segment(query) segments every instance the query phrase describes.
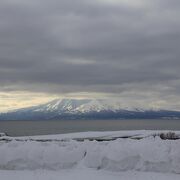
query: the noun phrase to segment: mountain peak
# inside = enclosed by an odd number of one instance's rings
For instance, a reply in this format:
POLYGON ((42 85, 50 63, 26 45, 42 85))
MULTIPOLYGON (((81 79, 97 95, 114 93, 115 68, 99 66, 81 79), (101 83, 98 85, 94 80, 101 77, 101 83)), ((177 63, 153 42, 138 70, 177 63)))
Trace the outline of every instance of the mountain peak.
POLYGON ((85 100, 69 99, 56 99, 48 103, 37 106, 35 110, 34 111, 60 111, 60 112, 65 111, 71 111, 75 109, 81 105, 88 102, 90 100, 85 100))
POLYGON ((138 108, 134 108, 124 107, 122 105, 118 100, 102 99, 57 99, 45 104, 37 106, 34 110, 34 111, 38 112, 37 111, 41 112, 42 111, 46 111, 50 112, 57 111, 60 113, 64 113, 68 112, 75 113, 79 113, 96 112, 107 111, 111 111, 115 112, 123 109, 124 110, 130 110, 139 111, 143 111, 143 109, 138 110, 138 108))
POLYGON ((116 100, 106 99, 56 99, 52 101, 38 106, 27 108, 20 109, 12 112, 6 113, 0 115, 0 119, 21 120, 26 120, 24 119, 32 120, 43 119, 41 120, 58 119, 95 119, 114 119, 112 118, 121 119, 138 118, 142 119, 169 118, 180 118, 180 112, 175 111, 161 110, 155 110, 151 109, 147 110, 140 108, 135 108, 123 106, 120 101, 116 100))

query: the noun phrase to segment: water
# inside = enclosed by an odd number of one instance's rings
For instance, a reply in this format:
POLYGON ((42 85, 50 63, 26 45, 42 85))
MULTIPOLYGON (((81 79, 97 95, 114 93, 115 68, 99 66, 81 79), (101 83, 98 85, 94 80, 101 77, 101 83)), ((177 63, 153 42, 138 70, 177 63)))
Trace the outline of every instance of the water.
POLYGON ((180 120, 68 120, 44 121, 38 120, 40 121, 0 121, 0 132, 4 132, 11 136, 18 136, 39 135, 55 134, 64 133, 76 132, 91 131, 104 131, 125 130, 140 130, 144 129, 153 130, 180 130, 180 120))

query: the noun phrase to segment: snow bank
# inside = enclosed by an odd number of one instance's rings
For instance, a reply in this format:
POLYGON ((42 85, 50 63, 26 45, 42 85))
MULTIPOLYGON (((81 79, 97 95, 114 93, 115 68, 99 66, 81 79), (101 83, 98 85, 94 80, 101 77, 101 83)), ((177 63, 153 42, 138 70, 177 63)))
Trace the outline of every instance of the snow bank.
POLYGON ((97 144, 88 149, 86 157, 84 158, 86 166, 99 169, 104 169, 112 171, 121 171, 136 170, 141 171, 164 172, 171 172, 180 173, 180 141, 163 141, 159 138, 144 139, 139 141, 131 140, 122 140, 124 139, 113 141, 105 145, 98 146, 97 144))
POLYGON ((176 137, 180 138, 180 131, 175 131, 165 130, 159 131, 161 130, 132 130, 128 131, 124 130, 125 131, 99 131, 81 132, 62 134, 45 135, 35 136, 30 136, 12 137, 8 136, 0 138, 0 140, 5 138, 9 140, 69 140, 73 139, 77 140, 90 139, 108 139, 110 140, 115 138, 128 137, 140 138, 144 138, 152 136, 160 135, 161 134, 165 134, 165 135, 171 132, 175 134, 176 137))
POLYGON ((1 132, 0 133, 0 137, 6 136, 6 134, 1 132))
POLYGON ((24 170, 45 169, 54 170, 74 168, 86 168, 101 169, 111 171, 124 171, 135 170, 140 171, 163 172, 180 173, 180 140, 173 141, 171 140, 162 140, 158 137, 151 137, 140 140, 122 139, 118 139, 114 141, 103 142, 91 141, 87 140, 83 142, 79 142, 72 140, 64 142, 44 142, 26 141, 22 142, 18 141, 4 142, 0 142, 0 169, 9 170, 24 170))

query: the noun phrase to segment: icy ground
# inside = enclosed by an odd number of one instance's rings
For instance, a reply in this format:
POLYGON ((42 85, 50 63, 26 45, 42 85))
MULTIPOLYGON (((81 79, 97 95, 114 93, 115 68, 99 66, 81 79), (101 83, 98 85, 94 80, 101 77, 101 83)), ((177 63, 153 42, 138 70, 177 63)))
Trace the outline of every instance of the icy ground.
MULTIPOLYGON (((4 136, 0 137, 0 180, 19 180, 23 179, 28 180, 60 180, 58 179, 67 180, 75 179, 79 180, 83 179, 90 180, 102 179, 121 180, 157 180, 155 179, 172 180, 180 179, 180 140, 162 140, 158 135, 162 133, 166 134, 169 131, 121 131, 119 132, 95 132, 77 133, 58 135, 23 137, 10 137, 4 136)), ((176 131, 175 134, 179 138, 180 132, 176 131)))

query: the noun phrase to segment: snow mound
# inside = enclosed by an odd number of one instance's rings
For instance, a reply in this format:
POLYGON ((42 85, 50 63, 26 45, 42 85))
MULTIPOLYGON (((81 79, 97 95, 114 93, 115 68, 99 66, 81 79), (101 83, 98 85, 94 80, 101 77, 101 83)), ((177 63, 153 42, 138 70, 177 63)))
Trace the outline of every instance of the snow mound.
POLYGON ((0 137, 6 136, 6 134, 4 133, 0 133, 0 137))
POLYGON ((103 142, 91 141, 87 140, 83 142, 79 142, 72 140, 65 142, 40 142, 30 141, 18 142, 20 141, 2 142, 0 144, 0 169, 7 170, 30 170, 41 169, 56 170, 74 168, 86 168, 101 169, 111 171, 125 171, 134 170, 138 171, 151 172, 163 172, 180 173, 180 140, 173 141, 171 140, 162 140, 158 137, 150 137, 140 140, 122 139, 118 139, 114 141, 103 142))
POLYGON ((144 139, 139 141, 131 140, 122 140, 124 139, 113 141, 103 146, 93 145, 88 149, 87 154, 85 158, 85 166, 92 168, 103 169, 113 171, 122 171, 135 170, 140 171, 163 172, 171 172, 180 173, 180 141, 163 141, 159 138, 151 139, 144 139))

